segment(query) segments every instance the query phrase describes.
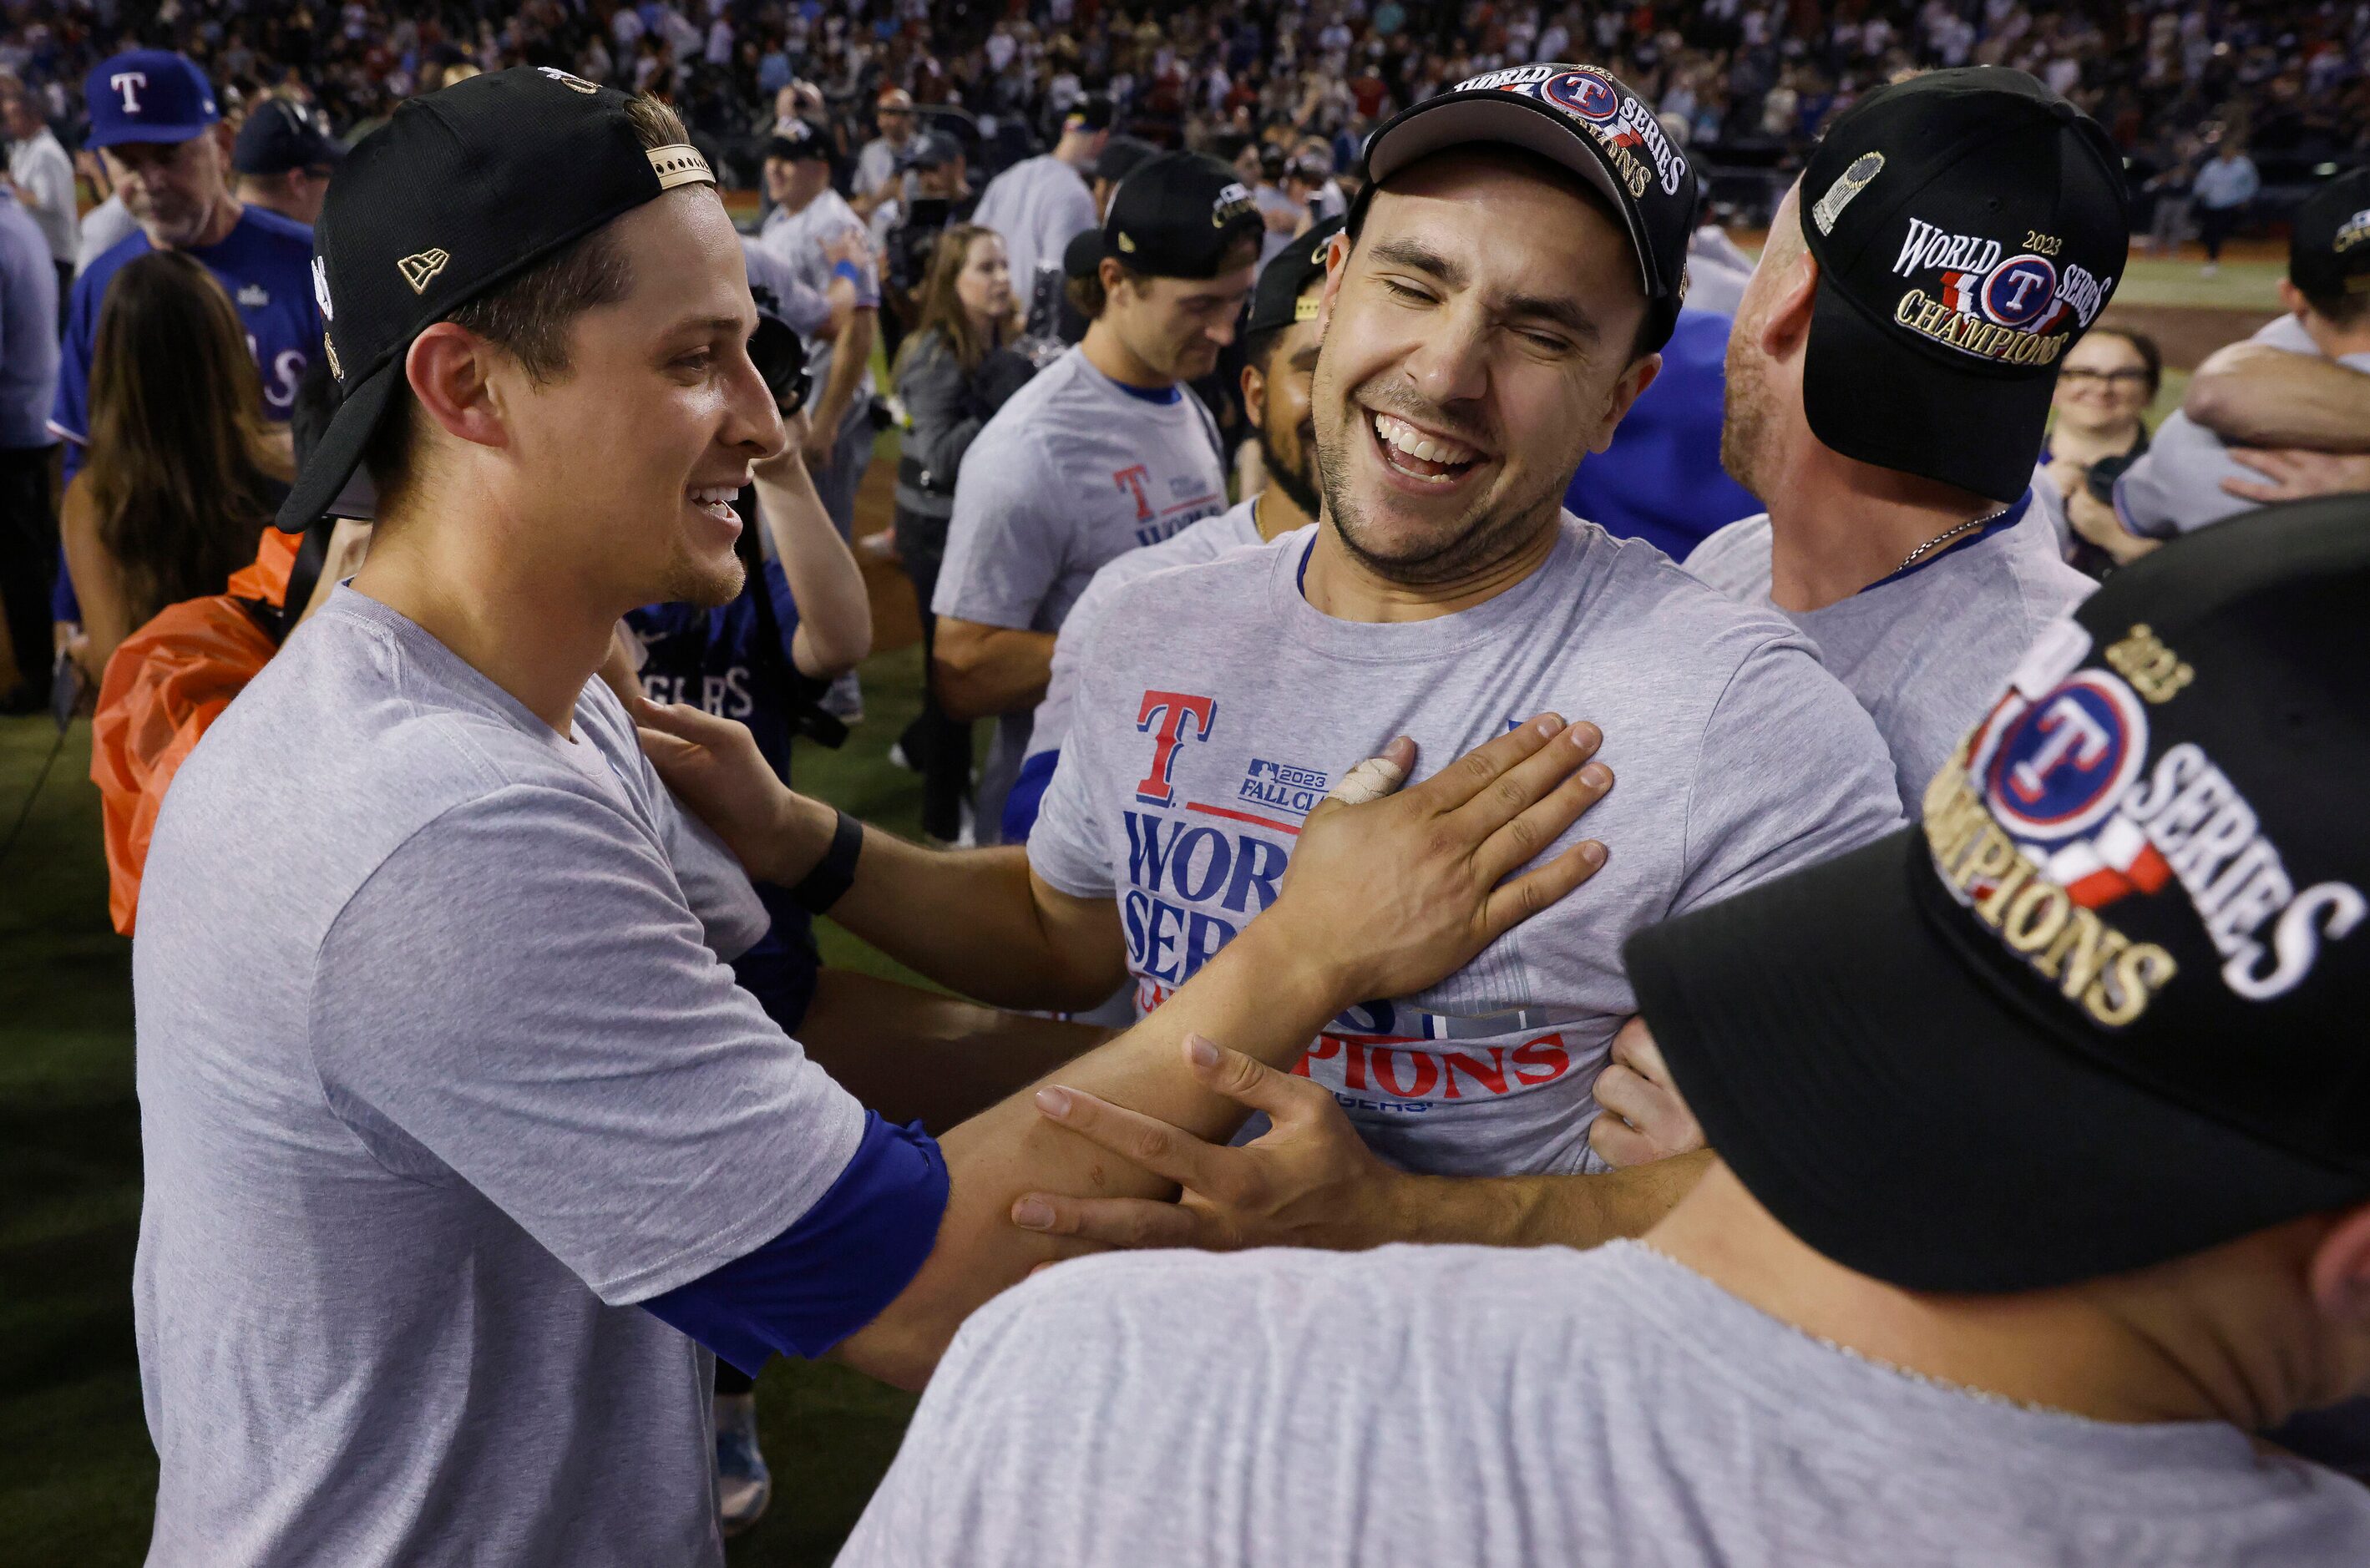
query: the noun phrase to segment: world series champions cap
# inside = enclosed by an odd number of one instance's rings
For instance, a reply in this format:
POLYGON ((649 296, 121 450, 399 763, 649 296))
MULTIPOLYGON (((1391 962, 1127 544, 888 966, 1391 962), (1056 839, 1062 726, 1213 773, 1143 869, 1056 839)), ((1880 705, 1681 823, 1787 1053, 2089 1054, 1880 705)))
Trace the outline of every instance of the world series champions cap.
POLYGON ((326 326, 326 352, 341 396, 336 414, 277 515, 279 528, 298 532, 318 516, 344 486, 404 374, 404 355, 420 331, 618 216, 678 186, 715 183, 705 159, 688 144, 645 148, 628 116, 629 97, 550 66, 484 74, 404 103, 387 123, 357 143, 331 180, 316 235, 315 295, 326 326))
MULTIPOLYGON (((1250 192, 1227 166, 1203 155, 1175 151, 1143 159, 1115 188, 1101 230, 1083 232, 1099 239, 1099 252, 1145 275, 1196 280, 1214 278, 1229 256, 1260 233, 1261 222, 1250 192)), ((1081 264, 1098 260, 1086 239, 1074 239, 1064 252, 1064 269, 1078 276, 1081 264)))
POLYGON ((1490 143, 1524 147, 1572 171, 1609 201, 1626 229, 1637 259, 1650 315, 1642 348, 1658 349, 1668 340, 1684 294, 1686 244, 1695 225, 1700 186, 1688 158, 1665 135, 1651 107, 1611 73, 1594 66, 1544 63, 1479 74, 1402 110, 1378 127, 1366 142, 1363 158, 1364 181, 1349 221, 1354 229, 1375 189, 1423 156, 1455 146, 1490 143))
POLYGON ((2011 1291, 2051 1288, 2176 1258, 2283 1221, 2370 1200, 2370 827, 2360 795, 2370 761, 2370 658, 2357 629, 2370 578, 2370 495, 2278 507, 2186 537, 2125 568, 2042 636, 1925 794, 1923 824, 1637 934, 1624 955, 1644 1014, 1708 1140, 1760 1203, 1801 1240, 1844 1266, 1913 1290, 2011 1291))
POLYGON ((2370 169, 2358 169, 2330 179, 2314 190, 2297 208, 2292 219, 2289 274, 2291 281, 2307 295, 2326 300, 2370 293, 2370 169))
POLYGON ((1996 66, 1940 70, 1875 90, 1837 119, 1809 159, 1799 187, 1801 229, 1821 270, 1802 376, 1807 423, 1824 446, 1861 462, 1936 480, 2005 503, 2020 496, 2031 478, 2064 352, 2099 318, 2124 269, 2131 225, 2120 157, 2100 126, 2027 74, 1996 66))

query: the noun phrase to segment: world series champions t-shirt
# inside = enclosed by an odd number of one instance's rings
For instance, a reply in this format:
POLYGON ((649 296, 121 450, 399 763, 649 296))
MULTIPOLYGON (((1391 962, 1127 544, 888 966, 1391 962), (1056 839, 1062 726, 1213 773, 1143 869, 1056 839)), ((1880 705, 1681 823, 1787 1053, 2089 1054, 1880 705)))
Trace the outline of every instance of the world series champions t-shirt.
POLYGON ((1646 544, 1617 540, 1566 513, 1548 559, 1524 581, 1477 607, 1419 623, 1365 624, 1332 619, 1306 602, 1299 581, 1315 536, 1306 533, 1140 579, 1115 595, 1084 647, 1071 727, 1028 848, 1033 869, 1073 897, 1117 898, 1139 1012, 1158 1005, 1273 899, 1303 819, 1344 772, 1401 733, 1418 743, 1417 780, 1544 711, 1598 724, 1616 787, 1547 853, 1591 836, 1608 845, 1608 861, 1584 887, 1516 928, 1430 991, 1354 1006, 1333 1022, 1296 1069, 1332 1090, 1373 1147, 1407 1169, 1467 1175, 1599 1169, 1586 1148, 1594 1079, 1616 1026, 1637 1010, 1619 954, 1632 932, 1875 838, 1900 822, 1891 762, 1870 720, 1787 623, 1715 594, 1646 544))
MULTIPOLYGON (((1209 413, 1191 392, 1176 385, 1156 393, 1122 385, 1095 368, 1080 348, 1073 348, 1031 379, 984 426, 964 456, 958 477, 946 551, 931 607, 935 614, 996 627, 1056 632, 1100 567, 1127 552, 1159 543, 1226 505, 1220 439, 1209 413)), ((1001 822, 1004 801, 1028 747, 1030 715, 1014 713, 1001 718, 975 796, 976 818, 984 830, 1001 822)))
MULTIPOLYGON (((260 378, 264 412, 276 421, 289 418, 306 367, 324 340, 324 325, 316 303, 311 269, 313 239, 311 227, 249 203, 230 233, 214 246, 185 247, 220 281, 239 316, 260 378)), ((73 285, 61 349, 59 377, 48 429, 63 441, 63 477, 70 482, 85 461, 89 434, 89 378, 107 287, 125 265, 154 249, 144 231, 136 230, 86 269, 73 285)), ((62 563, 52 611, 60 620, 79 621, 79 608, 62 563)))

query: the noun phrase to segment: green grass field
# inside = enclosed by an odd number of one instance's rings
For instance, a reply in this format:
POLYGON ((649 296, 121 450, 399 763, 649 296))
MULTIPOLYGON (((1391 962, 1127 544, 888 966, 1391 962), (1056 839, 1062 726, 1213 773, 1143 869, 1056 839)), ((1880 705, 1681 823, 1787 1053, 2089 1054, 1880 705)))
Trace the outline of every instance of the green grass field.
MULTIPOLYGON (((140 1407, 129 1283, 141 1196, 139 1132, 133 1091, 130 944, 109 927, 97 792, 87 778, 89 724, 77 720, 15 848, 0 863, 0 1568, 136 1564, 144 1551, 156 1469, 140 1407)), ((734 1563, 827 1564, 892 1456, 914 1401, 851 1370, 776 1359, 759 1383, 764 1443, 777 1485, 766 1519, 731 1547, 734 1563)), ((886 750, 918 706, 919 647, 911 646, 877 656, 863 668, 869 716, 841 753, 801 748, 801 783, 878 823, 918 832, 919 781, 886 762, 886 750)), ((47 717, 0 719, 0 833, 12 822, 56 736, 47 717)), ((826 924, 822 938, 829 962, 885 974, 903 973, 864 944, 826 924)))

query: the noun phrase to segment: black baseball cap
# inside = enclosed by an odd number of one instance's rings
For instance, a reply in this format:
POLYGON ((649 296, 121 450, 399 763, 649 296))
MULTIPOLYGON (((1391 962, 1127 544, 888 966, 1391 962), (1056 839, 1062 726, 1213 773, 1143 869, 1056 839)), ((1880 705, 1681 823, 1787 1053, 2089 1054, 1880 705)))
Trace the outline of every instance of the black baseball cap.
POLYGON ((964 150, 960 141, 953 135, 942 131, 926 131, 913 136, 906 150, 896 161, 902 168, 937 168, 964 157, 964 150))
POLYGON ((2014 501, 2030 484, 2064 353, 2099 317, 2124 270, 2131 223, 2120 156, 2099 125, 2026 73, 1995 66, 1937 71, 1873 91, 1835 120, 1807 163, 1798 192, 1802 234, 1821 269, 1803 372, 1804 408, 1812 430, 1825 446, 1861 462, 1939 481, 1997 501, 2014 501))
POLYGON ((1099 255, 1080 250, 1076 240, 1064 254, 1065 268, 1075 275, 1080 259, 1088 272, 1103 255, 1115 258, 1138 273, 1189 279, 1213 279, 1231 252, 1262 232, 1262 223, 1249 191, 1228 166, 1201 154, 1174 152, 1158 154, 1141 162, 1116 188, 1100 230, 1085 232, 1094 238, 1099 255))
POLYGON ((1699 199, 1697 177, 1686 155, 1665 136, 1651 106, 1609 72, 1594 66, 1544 63, 1478 75, 1402 110, 1378 127, 1364 143, 1362 187, 1350 220, 1356 226, 1375 189, 1414 161, 1452 147, 1479 143, 1524 147, 1571 171, 1607 199, 1628 229, 1650 313, 1642 347, 1656 349, 1668 339, 1684 294, 1685 253, 1699 199))
POLYGON ((1064 133, 1076 131, 1098 132, 1110 130, 1113 123, 1113 109, 1110 98, 1101 93, 1089 95, 1064 114, 1061 128, 1064 133))
POLYGON ((1255 284, 1243 330, 1244 337, 1287 327, 1316 315, 1316 301, 1306 297, 1309 289, 1324 280, 1330 240, 1345 227, 1345 219, 1332 217, 1295 237, 1263 266, 1255 284))
POLYGON ((797 118, 785 118, 777 121, 774 131, 762 148, 762 156, 766 159, 830 161, 833 155, 829 130, 812 120, 797 118))
POLYGON ((396 390, 403 384, 403 358, 413 339, 429 326, 611 221, 673 188, 715 182, 704 158, 688 144, 646 149, 627 116, 628 97, 550 66, 488 73, 403 103, 387 123, 358 143, 331 182, 315 235, 314 283, 326 331, 326 355, 340 393, 337 412, 277 514, 281 529, 301 532, 339 494, 396 390))
POLYGON ((2370 167, 2338 176, 2315 189, 2296 210, 2292 220, 2289 273, 2291 281, 2306 294, 2323 298, 2370 292, 2370 167))
POLYGON ((1159 150, 1152 144, 1136 137, 1114 135, 1107 143, 1096 160, 1092 169, 1092 179, 1115 183, 1122 179, 1144 161, 1156 155, 1159 150))
POLYGON ((250 113, 236 137, 232 162, 236 172, 249 175, 271 175, 300 169, 319 173, 332 172, 344 159, 346 150, 322 132, 303 109, 280 98, 265 98, 250 113))
POLYGON ((1804 1242, 1844 1266, 1912 1290, 1985 1292, 2044 1288, 2167 1261, 2285 1220, 2370 1200, 2370 829, 2360 807, 2370 760, 2370 660, 2358 629, 2370 582, 2370 496, 2276 507, 2183 538, 2123 570, 2040 639, 1925 795, 1923 824, 1635 935, 1625 953, 1640 1007, 1710 1144, 1769 1212, 1804 1242))

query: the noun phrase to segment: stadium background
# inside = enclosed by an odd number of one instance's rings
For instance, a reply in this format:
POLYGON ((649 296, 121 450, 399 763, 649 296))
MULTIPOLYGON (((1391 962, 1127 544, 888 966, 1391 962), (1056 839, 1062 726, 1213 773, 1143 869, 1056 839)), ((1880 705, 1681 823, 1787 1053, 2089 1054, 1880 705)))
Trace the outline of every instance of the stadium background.
MULTIPOLYGON (((46 716, 0 719, 0 1564, 136 1562, 144 1546, 155 1471, 140 1409, 127 1287, 141 1196, 128 944, 110 931, 87 720, 76 720, 62 742, 46 716)), ((2257 149, 2277 216, 2280 191, 2320 171, 2336 141, 2370 135, 2359 68, 2333 92, 2314 74, 2329 33, 2269 26, 2263 7, 2233 7, 2202 70, 2160 91, 2146 85, 2154 40, 2190 38, 2171 8, 2149 4, 2116 11, 2129 33, 2111 40, 2083 14, 2042 15, 2031 29, 2037 46, 2009 57, 2042 73, 2064 58, 2101 117, 2134 152, 2135 181, 2167 138, 2209 121, 2236 91, 2257 108, 2257 149)), ((776 1361, 762 1379, 761 1425, 777 1490, 768 1516, 729 1549, 733 1562, 828 1562, 894 1451, 913 1401, 844 1368, 776 1361)), ((875 604, 876 651, 861 670, 868 717, 842 751, 801 750, 800 783, 867 819, 910 834, 918 830, 919 781, 885 755, 915 707, 920 665, 911 589, 893 564, 860 552, 875 604)), ((2260 237, 2238 244, 2216 276, 2201 277, 2196 255, 2134 261, 2110 316, 2157 335, 2170 371, 2150 423, 2177 406, 2189 370, 2212 349, 2244 336, 2274 312, 2284 247, 2260 237)), ((332 35, 315 69, 320 104, 342 128, 381 112, 410 78, 388 67, 385 14, 357 0, 321 11, 332 35)), ((1754 105, 1725 104, 1699 152, 1724 217, 1756 222, 1801 149, 1798 137, 1756 135, 1754 105)), ((1801 93, 1830 95, 1887 69, 1892 48, 1864 49, 1873 19, 1906 33, 1937 8, 1870 10, 1847 0, 1832 19, 1808 1, 1767 9, 1798 31, 1824 26, 1830 47, 1786 67, 1801 93), (1863 29, 1838 52, 1832 40, 1851 27, 1863 29)), ((1575 37, 1568 53, 1635 70, 1642 48, 1669 82, 1702 69, 1703 40, 1727 37, 1742 10, 1735 0, 1712 0, 1661 25, 1651 4, 1581 17, 1613 16, 1618 48, 1600 52, 1575 37)), ((1388 60, 1402 91, 1456 77, 1490 42, 1508 47, 1506 17, 1529 6, 1407 7, 1380 0, 1369 26, 1398 13, 1403 29, 1446 42, 1388 60)), ((682 72, 677 96, 730 166, 772 64, 762 51, 731 70, 682 72)), ((1236 93, 1207 113, 1161 109, 1158 48, 1130 49, 1126 17, 1115 13, 1101 30, 1123 41, 1104 63, 1151 69, 1134 128, 1167 141, 1224 135, 1236 93)), ((271 87, 270 50, 288 48, 287 18, 311 11, 270 5, 214 40, 218 74, 235 48, 255 91, 271 87)), ((447 42, 447 58, 530 52, 569 12, 555 0, 531 0, 467 51, 447 42)), ((874 58, 927 102, 963 84, 926 48, 904 48, 908 28, 874 58)), ((26 25, 13 21, 0 63, 63 68, 98 45, 64 21, 25 49, 26 25)), ((896 438, 885 432, 858 503, 858 535, 886 527, 896 438)), ((826 921, 820 929, 829 962, 915 979, 826 921)), ((1236 58, 1227 21, 1189 9, 1170 30, 1208 34, 1222 63, 1236 58)), ((846 118, 872 78, 844 62, 824 88, 846 118)), ((1248 120, 1303 107, 1272 77, 1250 99, 1248 120)), ((1004 123, 1018 146, 1044 103, 1019 102, 1004 123)), ((2024 10, 2015 0, 1987 0, 1980 13, 1995 31, 2024 10)), ((954 6, 930 20, 982 35, 984 17, 954 6)), ((431 8, 466 40, 471 7, 431 8)), ((995 97, 993 82, 971 84, 972 103, 995 97)), ((755 196, 742 193, 736 215, 754 217, 755 196)))

